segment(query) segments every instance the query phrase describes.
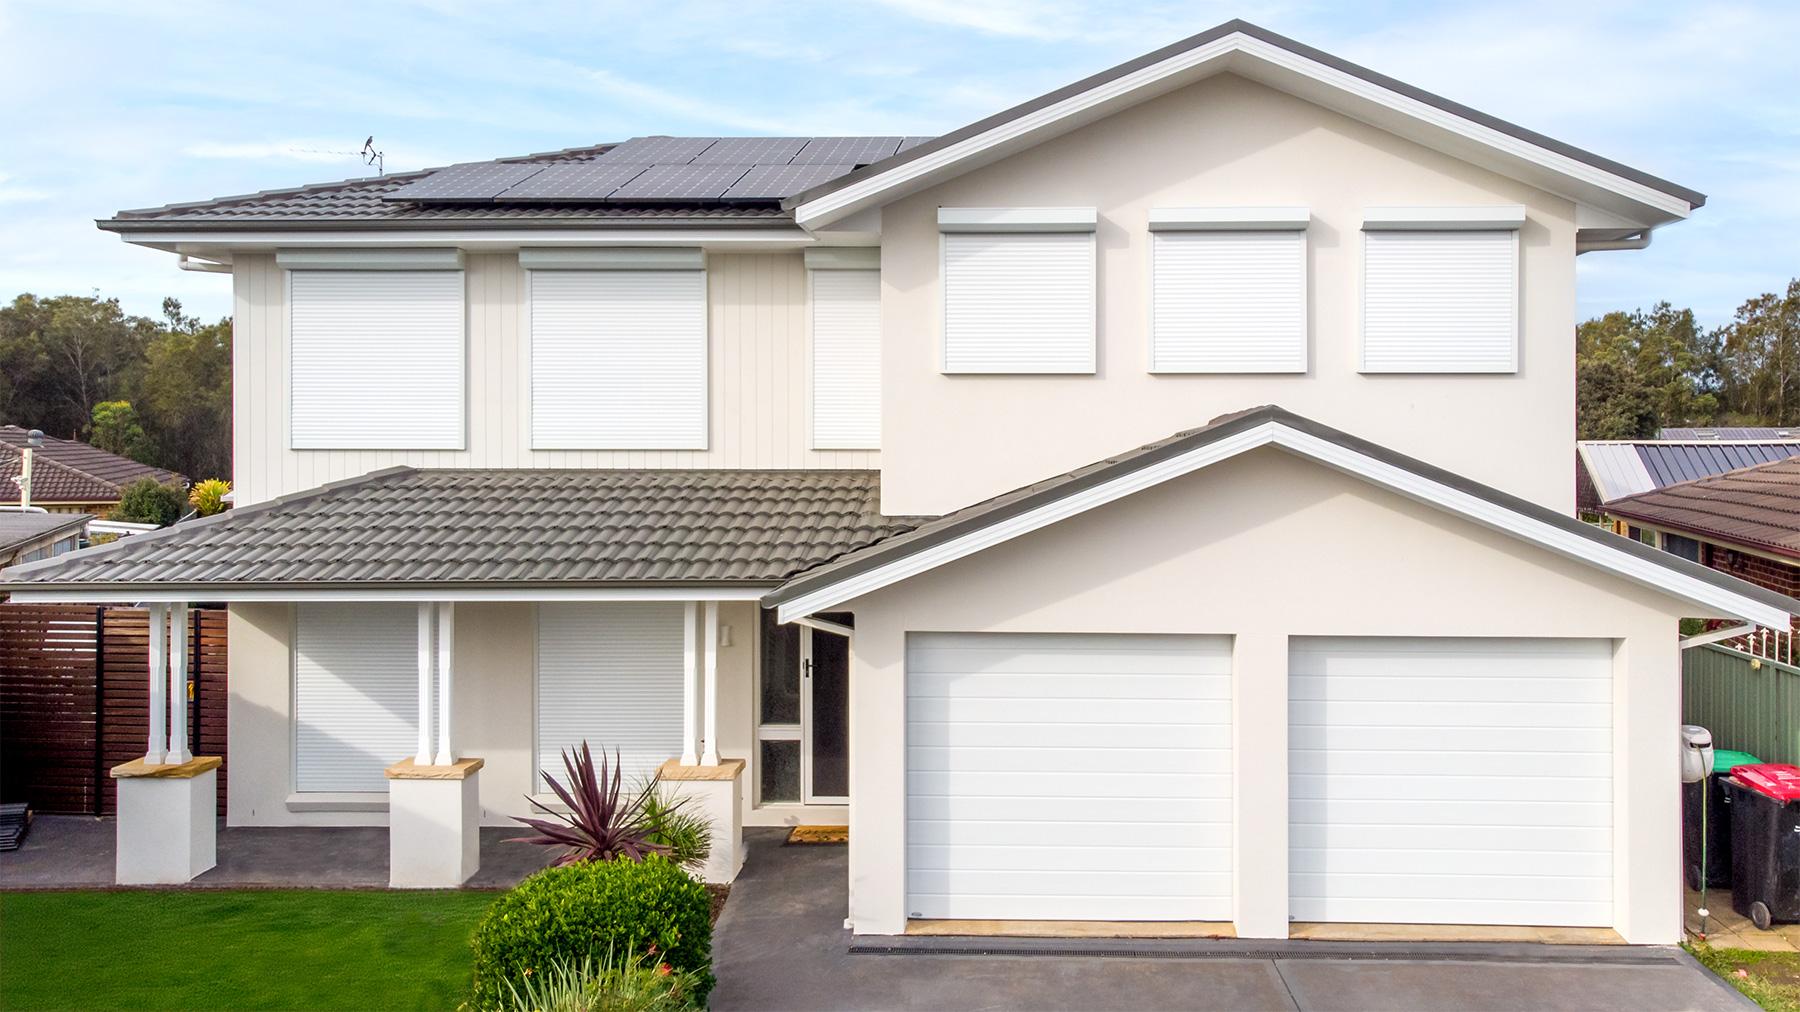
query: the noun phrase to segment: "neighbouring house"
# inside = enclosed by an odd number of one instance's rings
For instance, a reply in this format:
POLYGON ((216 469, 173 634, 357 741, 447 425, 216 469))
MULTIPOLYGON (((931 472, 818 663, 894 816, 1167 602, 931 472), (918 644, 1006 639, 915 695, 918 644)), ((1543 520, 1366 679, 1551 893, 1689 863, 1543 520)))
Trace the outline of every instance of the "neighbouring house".
MULTIPOLYGON (((858 935, 896 935, 925 920, 992 932, 996 921, 1198 921, 1244 937, 1282 938, 1304 921, 1587 927, 1657 945, 1681 938, 1679 620, 1692 616, 1783 625, 1800 601, 1577 521, 1566 460, 1574 419, 1575 257, 1633 247, 1702 206, 1702 195, 1236 20, 938 137, 660 137, 119 213, 100 225, 132 243, 228 267, 234 283, 235 508, 229 513, 4 573, 18 600, 229 604, 231 826, 388 826, 395 884, 455 885, 471 873, 473 828, 524 813, 559 751, 586 739, 702 798, 720 830, 709 877, 736 874, 741 825, 849 824, 847 925, 858 935)), ((173 879, 205 866, 206 791, 167 788, 204 763, 162 743, 153 721, 145 762, 118 775, 159 782, 186 823, 120 820, 120 878, 174 853, 173 879)))
POLYGON ((1800 459, 1788 457, 1658 488, 1608 502, 1607 512, 1626 528, 1624 534, 1669 552, 1789 596, 1800 595, 1800 459))
MULTIPOLYGON (((1610 503, 1632 495, 1734 470, 1800 455, 1800 439, 1767 437, 1715 439, 1686 436, 1678 439, 1666 436, 1657 440, 1578 441, 1576 460, 1576 507, 1578 515, 1598 521, 1607 521, 1610 503)), ((1697 430, 1662 430, 1692 432, 1697 430)))
POLYGON ((0 508, 0 567, 60 556, 81 547, 86 538, 88 524, 93 518, 86 514, 55 513, 43 511, 0 508))
MULTIPOLYGON (((187 478, 174 472, 150 466, 76 440, 46 436, 33 453, 31 505, 58 513, 88 513, 103 517, 118 504, 123 488, 145 478, 152 478, 161 483, 186 483, 187 478)), ((28 444, 28 429, 12 424, 0 425, 0 505, 20 504, 23 453, 28 444)))
POLYGON ((1684 441, 1710 441, 1755 442, 1784 441, 1800 439, 1800 428, 1778 427, 1677 427, 1659 429, 1657 438, 1661 440, 1684 441))

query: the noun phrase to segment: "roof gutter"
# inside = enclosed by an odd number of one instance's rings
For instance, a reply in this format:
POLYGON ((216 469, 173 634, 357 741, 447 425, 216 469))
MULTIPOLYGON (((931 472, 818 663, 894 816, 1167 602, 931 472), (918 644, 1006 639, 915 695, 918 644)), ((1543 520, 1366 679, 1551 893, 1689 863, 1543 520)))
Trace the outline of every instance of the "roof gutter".
POLYGON ((179 254, 178 265, 179 270, 194 272, 221 274, 232 274, 232 268, 230 264, 192 258, 187 253, 179 254))
POLYGON ((1577 236, 1576 249, 1577 255, 1590 252, 1609 251, 1643 250, 1652 244, 1653 228, 1645 227, 1633 236, 1609 240, 1584 240, 1577 236))
POLYGON ((427 584, 410 586, 308 586, 304 584, 261 586, 191 584, 161 585, 140 583, 86 584, 0 583, 0 591, 8 592, 17 603, 144 603, 209 602, 234 603, 327 602, 489 602, 562 601, 592 602, 757 601, 777 585, 768 581, 755 584, 567 587, 520 585, 501 587, 463 587, 427 584))

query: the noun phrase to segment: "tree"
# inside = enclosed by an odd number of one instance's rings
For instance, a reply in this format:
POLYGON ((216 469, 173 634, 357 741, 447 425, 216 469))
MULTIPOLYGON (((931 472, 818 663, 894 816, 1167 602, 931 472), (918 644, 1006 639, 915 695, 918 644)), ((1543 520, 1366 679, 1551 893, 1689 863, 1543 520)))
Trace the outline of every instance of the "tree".
POLYGON ((1691 311, 1660 302, 1649 311, 1613 312, 1580 324, 1577 329, 1578 431, 1581 438, 1649 438, 1658 427, 1709 423, 1718 409, 1716 358, 1711 340, 1699 328, 1691 311), (1622 432, 1627 434, 1599 436, 1598 432, 1622 432))
POLYGON ((1659 425, 1655 393, 1630 364, 1614 359, 1605 359, 1590 363, 1581 370, 1577 390, 1578 439, 1636 439, 1653 438, 1659 425))
POLYGON ((164 299, 164 319, 148 346, 138 386, 138 399, 148 430, 156 434, 155 464, 196 478, 229 475, 231 467, 231 400, 230 319, 207 325, 183 313, 179 300, 164 299))
POLYGON ((86 296, 59 296, 43 299, 25 293, 0 310, 0 364, 4 365, 6 381, 0 392, 0 416, 63 437, 80 438, 86 434, 94 404, 119 397, 130 386, 132 370, 142 363, 145 348, 156 327, 150 320, 125 315, 117 300, 86 296))
POLYGON ((151 455, 149 440, 131 403, 124 400, 101 401, 94 406, 88 441, 93 445, 109 452, 139 460, 151 455))
POLYGON ((1784 294, 1767 293, 1748 300, 1739 307, 1732 322, 1716 332, 1719 349, 1721 386, 1730 415, 1751 424, 1786 425, 1800 422, 1800 277, 1790 281, 1784 294))
POLYGON ((110 512, 110 519, 135 523, 153 523, 166 528, 178 521, 184 512, 185 502, 184 490, 180 485, 159 483, 153 478, 146 477, 125 487, 121 493, 120 503, 110 512))

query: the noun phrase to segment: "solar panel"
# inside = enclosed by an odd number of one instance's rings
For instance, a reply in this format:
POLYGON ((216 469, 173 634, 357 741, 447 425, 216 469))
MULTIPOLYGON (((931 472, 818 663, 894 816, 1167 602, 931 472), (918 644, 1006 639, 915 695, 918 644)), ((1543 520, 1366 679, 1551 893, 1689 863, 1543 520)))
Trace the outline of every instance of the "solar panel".
POLYGON ((385 195, 382 199, 390 201, 487 201, 508 188, 540 172, 545 166, 536 164, 482 162, 460 164, 447 167, 385 195))
POLYGON ((903 138, 897 137, 815 137, 792 159, 791 164, 861 165, 878 161, 895 153, 903 138))
POLYGON ((808 138, 751 137, 722 138, 693 158, 691 164, 786 164, 808 143, 808 138))
POLYGON ((754 166, 724 194, 725 199, 780 199, 800 192, 850 171, 855 167, 847 164, 832 165, 824 164, 761 165, 754 166))
POLYGON ((648 164, 677 164, 688 163, 719 140, 713 137, 685 137, 652 136, 632 138, 614 147, 598 160, 604 162, 648 164))
POLYGON ((667 164, 650 166, 610 195, 611 200, 686 200, 719 198, 752 167, 747 165, 706 165, 667 164))
POLYGON ((926 136, 904 137, 895 153, 904 152, 904 151, 936 138, 926 136))
POLYGON ((615 190, 644 171, 649 166, 600 162, 553 164, 496 197, 498 202, 576 203, 597 202, 605 199, 615 190))

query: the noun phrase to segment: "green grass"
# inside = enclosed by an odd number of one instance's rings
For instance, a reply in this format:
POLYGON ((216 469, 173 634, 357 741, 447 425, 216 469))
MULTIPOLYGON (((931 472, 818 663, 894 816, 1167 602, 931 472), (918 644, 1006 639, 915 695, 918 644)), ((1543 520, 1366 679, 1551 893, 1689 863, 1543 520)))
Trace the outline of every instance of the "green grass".
POLYGON ((1800 1012, 1800 953, 1723 948, 1719 950, 1703 944, 1686 947, 1700 962, 1769 1012, 1800 1012))
POLYGON ((467 997, 471 964, 468 939, 495 894, 476 892, 291 891, 187 891, 29 892, 0 894, 0 1008, 11 1012, 34 1009, 449 1009, 467 997))

